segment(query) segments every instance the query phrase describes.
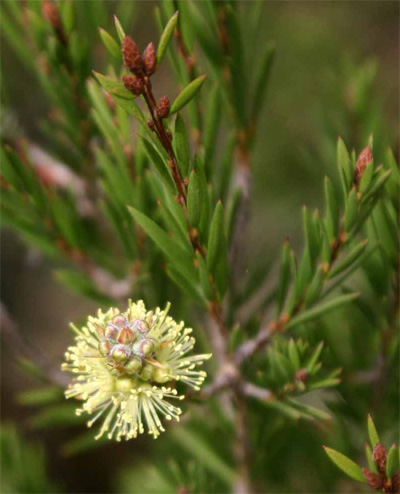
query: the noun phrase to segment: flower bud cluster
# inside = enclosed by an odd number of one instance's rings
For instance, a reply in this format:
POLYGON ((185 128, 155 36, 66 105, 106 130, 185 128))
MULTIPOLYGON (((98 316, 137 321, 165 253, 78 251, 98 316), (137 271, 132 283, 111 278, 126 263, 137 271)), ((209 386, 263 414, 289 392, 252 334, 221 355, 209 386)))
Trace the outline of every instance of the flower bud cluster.
POLYGON ((123 78, 124 85, 128 89, 135 95, 139 95, 143 93, 145 82, 144 78, 153 75, 156 70, 156 55, 155 48, 153 43, 149 43, 142 55, 137 45, 130 36, 125 36, 122 43, 122 52, 125 65, 133 75, 125 75, 123 78))
POLYGON ((166 382, 168 379, 168 366, 162 364, 156 360, 157 357, 156 352, 160 347, 159 343, 156 339, 147 337, 150 330, 150 325, 146 320, 138 319, 131 320, 127 315, 117 315, 102 328, 98 329, 101 338, 98 344, 98 348, 101 355, 107 358, 110 371, 114 376, 119 377, 126 375, 136 375, 143 380, 147 381, 151 379, 157 382, 166 382))
POLYGON ((105 313, 99 311, 96 317, 89 316, 86 326, 79 329, 73 326, 76 336, 74 345, 70 347, 66 353, 66 361, 61 368, 76 375, 65 394, 67 398, 76 397, 85 403, 77 411, 78 415, 85 412, 95 416, 88 424, 90 426, 103 415, 105 417, 97 438, 106 433, 110 439, 115 436, 117 440, 133 438, 147 430, 155 439, 164 429, 160 418, 179 420, 181 410, 178 406, 171 404, 169 400, 180 400, 185 397, 177 395, 176 384, 177 380, 199 391, 207 373, 197 369, 206 359, 210 358, 210 354, 196 355, 191 353, 195 343, 191 328, 184 328, 183 322, 177 324, 168 314, 169 306, 164 310, 147 311, 142 300, 135 303, 130 302, 128 310, 122 313, 117 308, 111 308, 105 313), (168 388, 164 383, 171 383, 168 388))
POLYGON ((370 146, 367 146, 367 147, 363 149, 358 157, 355 168, 355 180, 357 184, 360 182, 365 169, 369 163, 373 162, 373 157, 372 150, 370 146))

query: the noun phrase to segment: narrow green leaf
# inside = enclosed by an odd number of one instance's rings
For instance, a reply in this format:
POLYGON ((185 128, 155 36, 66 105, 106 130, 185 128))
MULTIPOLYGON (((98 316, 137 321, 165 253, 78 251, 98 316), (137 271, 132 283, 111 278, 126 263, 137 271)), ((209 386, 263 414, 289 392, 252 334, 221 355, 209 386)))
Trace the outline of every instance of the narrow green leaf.
POLYGON ((291 405, 286 402, 288 401, 278 400, 270 400, 266 401, 262 401, 262 403, 271 408, 275 409, 280 413, 293 420, 299 420, 302 416, 300 412, 291 405))
POLYGON ((183 232, 179 223, 173 214, 173 211, 170 210, 163 201, 159 200, 158 199, 158 203, 160 210, 161 215, 164 221, 165 225, 169 232, 171 232, 174 239, 178 240, 185 248, 188 241, 187 237, 185 232, 183 232))
POLYGON ((158 173, 163 182, 171 191, 175 191, 175 185, 172 178, 167 164, 164 159, 154 147, 144 138, 142 142, 143 142, 144 148, 150 162, 154 167, 158 173))
POLYGON ((357 192, 354 187, 349 194, 347 203, 344 216, 344 228, 348 233, 354 225, 357 219, 359 206, 359 200, 358 202, 357 192))
POLYGON ((71 33, 74 28, 75 20, 74 1, 72 0, 66 0, 60 3, 61 11, 62 23, 64 28, 67 33, 71 33))
POLYGON ((368 249, 355 261, 353 263, 347 271, 340 277, 336 279, 322 295, 322 299, 323 298, 333 291, 337 287, 342 285, 345 279, 346 279, 367 259, 378 249, 379 245, 377 242, 376 244, 372 246, 368 249))
POLYGON ((280 270, 279 285, 277 297, 277 307, 276 316, 279 316, 283 308, 287 295, 289 285, 291 270, 291 262, 290 245, 288 240, 283 245, 282 249, 281 258, 281 265, 280 270))
POLYGON ((164 57, 168 47, 171 40, 177 24, 179 12, 177 10, 174 15, 170 19, 165 27, 160 39, 157 51, 157 64, 159 65, 164 57))
POLYGON ((174 114, 180 110, 195 97, 198 92, 206 79, 207 75, 202 75, 197 78, 184 88, 174 101, 171 106, 170 111, 170 115, 174 114))
POLYGON ((96 440, 94 440, 93 429, 70 440, 63 444, 60 451, 64 455, 68 457, 70 456, 79 454, 95 448, 100 444, 107 441, 108 437, 104 435, 96 440))
POLYGON ((289 397, 288 402, 290 403, 302 413, 304 418, 311 418, 311 419, 315 418, 319 420, 331 420, 331 415, 323 410, 317 408, 300 402, 294 399, 290 398, 289 397))
POLYGON ((325 219, 324 219, 326 231, 328 235, 328 239, 331 240, 335 238, 337 234, 338 229, 339 213, 339 207, 334 186, 331 180, 326 175, 324 183, 325 196, 326 208, 325 219))
POLYGON ((209 231, 210 213, 211 208, 209 198, 208 186, 205 172, 204 167, 204 162, 200 153, 195 155, 193 170, 194 169, 198 175, 200 187, 201 195, 201 203, 202 207, 201 218, 199 226, 200 231, 205 243, 208 239, 209 231))
POLYGON ((307 390, 311 391, 312 390, 316 389, 320 389, 337 386, 341 381, 341 379, 339 378, 328 378, 330 379, 325 379, 309 384, 307 384, 307 390))
POLYGON ((337 147, 337 158, 339 167, 343 170, 346 184, 347 191, 348 189, 349 191, 354 180, 354 170, 352 167, 352 163, 348 151, 343 141, 339 136, 337 147))
POLYGON ((55 405, 41 410, 38 414, 32 417, 29 421, 30 426, 35 429, 48 429, 52 430, 56 427, 69 427, 69 426, 81 423, 85 420, 82 416, 77 416, 75 412, 76 408, 74 404, 67 403, 69 404, 55 405))
POLYGON ((367 240, 362 241, 355 246, 351 250, 341 261, 337 263, 334 267, 328 274, 328 279, 331 279, 337 276, 353 264, 364 252, 366 248, 368 243, 368 238, 367 240))
POLYGON ((303 251, 301 260, 295 285, 295 294, 297 301, 301 297, 308 284, 311 280, 313 274, 314 268, 311 262, 311 258, 310 251, 308 244, 307 244, 303 251))
POLYGON ((126 88, 122 82, 113 79, 107 76, 105 76, 97 72, 93 71, 93 73, 100 84, 103 88, 111 94, 119 97, 125 99, 131 99, 131 100, 135 99, 135 95, 126 88))
POLYGON ((168 265, 167 270, 168 274, 172 280, 182 291, 184 293, 204 307, 207 307, 207 300, 200 291, 198 283, 197 278, 193 278, 189 279, 181 274, 174 266, 168 265))
POLYGON ((107 305, 111 303, 111 299, 107 296, 100 293, 95 285, 92 280, 91 280, 81 272, 65 269, 60 270, 56 270, 55 274, 57 281, 63 284, 76 293, 83 296, 96 301, 101 304, 107 305))
POLYGON ((123 28, 117 16, 114 15, 114 19, 116 30, 121 44, 125 36, 125 33, 123 28))
POLYGON ((201 193, 199 180, 198 175, 195 170, 192 170, 189 181, 188 189, 187 202, 187 206, 189 221, 191 226, 197 227, 199 223, 201 215, 201 193))
POLYGON ((366 481, 363 474, 360 466, 344 455, 340 453, 333 449, 326 447, 324 447, 325 452, 336 465, 340 469, 350 477, 357 481, 365 483, 366 481))
POLYGON ((301 365, 300 356, 295 342, 292 337, 289 341, 288 348, 288 352, 290 360, 292 363, 296 371, 300 368, 301 365))
POLYGON ((186 428, 178 427, 171 430, 171 436, 179 445, 202 464, 211 472, 215 474, 218 478, 230 485, 233 483, 235 476, 235 472, 233 468, 227 464, 225 462, 211 447, 204 439, 197 434, 186 428))
POLYGON ((318 298, 322 290, 324 284, 325 278, 325 273, 322 267, 319 266, 308 288, 306 293, 305 300, 306 305, 310 305, 315 302, 318 298))
POLYGON ((372 472, 377 473, 378 473, 378 469, 376 463, 373 458, 373 454, 370 446, 368 442, 365 445, 365 453, 367 458, 368 466, 368 467, 372 472))
POLYGON ((253 123, 256 122, 260 114, 265 97, 266 89, 267 88, 275 53, 276 46, 274 42, 270 42, 265 47, 263 52, 260 56, 257 71, 255 75, 255 84, 252 99, 253 104, 252 105, 251 118, 253 123))
POLYGON ((175 129, 173 143, 175 152, 177 156, 179 168, 183 177, 185 177, 188 175, 190 156, 190 148, 189 141, 185 124, 182 114, 178 113, 175 122, 175 129))
POLYGON ((207 109, 204 120, 204 135, 203 139, 204 145, 204 158, 208 175, 212 168, 211 164, 218 135, 218 131, 221 114, 221 103, 220 92, 218 86, 214 85, 210 92, 206 107, 207 109))
POLYGON ((230 245, 233 239, 233 235, 235 234, 235 230, 237 215, 239 211, 242 200, 242 192, 238 187, 233 193, 229 206, 227 216, 227 234, 229 245, 230 245))
POLYGON ((224 217, 224 212, 223 207, 220 200, 216 205, 211 223, 208 243, 207 256, 207 264, 211 272, 214 271, 221 255, 221 250, 225 248, 224 217))
POLYGON ((362 175, 361 180, 359 186, 359 190, 361 194, 363 194, 367 192, 372 180, 373 176, 375 170, 373 161, 372 163, 371 161, 366 167, 362 175))
MULTIPOLYGON (((318 229, 318 221, 315 221, 315 214, 313 218, 310 213, 304 205, 303 210, 303 226, 304 234, 309 252, 311 264, 313 267, 319 253, 320 247, 320 237, 318 229)), ((318 218, 318 213, 316 210, 316 215, 318 218)))
POLYGON ((196 252, 197 264, 198 262, 199 275, 200 283, 202 287, 204 293, 208 300, 212 300, 213 293, 209 278, 209 275, 206 263, 202 255, 198 252, 196 252))
POLYGON ((314 369, 321 355, 323 349, 324 343, 325 342, 320 342, 312 354, 306 366, 307 369, 310 374, 313 374, 314 369))
POLYGON ((225 292, 227 284, 227 272, 228 268, 227 263, 227 246, 224 221, 224 211, 221 201, 219 201, 216 206, 211 223, 208 242, 207 259, 207 264, 209 269, 217 283, 218 288, 221 295, 225 292))
POLYGON ((313 308, 305 311, 299 315, 295 317, 287 324, 286 328, 290 329, 298 325, 309 321, 326 314, 331 311, 344 304, 349 303, 359 296, 359 293, 353 293, 341 296, 323 304, 320 304, 313 308))
POLYGON ((105 30, 101 28, 99 28, 99 32, 102 40, 109 53, 115 58, 120 61, 122 58, 121 50, 119 45, 111 35, 105 30))
POLYGON ((129 206, 128 209, 133 216, 135 220, 143 229, 147 234, 164 253, 173 266, 174 265, 189 281, 197 276, 194 268, 193 259, 189 252, 185 249, 177 242, 169 237, 167 233, 158 226, 155 222, 139 211, 129 206))
POLYGON ((166 189, 164 198, 166 207, 168 208, 185 236, 188 236, 187 225, 187 220, 185 214, 181 205, 177 200, 176 195, 175 196, 176 191, 172 192, 168 189, 166 189))
POLYGON ((374 423, 371 415, 369 413, 368 418, 368 422, 367 422, 369 438, 371 443, 373 449, 376 445, 376 444, 380 442, 379 436, 374 423))
POLYGON ((378 178, 372 184, 370 189, 365 195, 362 199, 364 203, 365 202, 374 196, 378 194, 388 180, 392 172, 392 170, 391 169, 380 173, 378 178))
POLYGON ((399 463, 398 450, 397 446, 394 443, 389 450, 387 457, 386 468, 386 473, 388 478, 392 478, 398 470, 399 463))
POLYGON ((63 398, 63 393, 60 387, 56 386, 48 386, 48 387, 37 389, 32 389, 18 393, 17 400, 19 404, 27 406, 41 406, 50 404, 54 402, 63 398))

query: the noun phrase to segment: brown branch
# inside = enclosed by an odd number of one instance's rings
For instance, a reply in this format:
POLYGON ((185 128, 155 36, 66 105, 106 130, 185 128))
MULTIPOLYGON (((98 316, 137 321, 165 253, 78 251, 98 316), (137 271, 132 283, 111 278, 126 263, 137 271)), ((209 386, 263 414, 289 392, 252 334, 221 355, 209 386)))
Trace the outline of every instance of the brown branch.
POLYGON ((150 78, 146 76, 144 78, 144 88, 143 95, 151 115, 152 121, 154 126, 154 130, 161 143, 169 157, 169 164, 174 182, 178 192, 178 200, 182 207, 186 218, 190 240, 194 250, 198 250, 203 257, 205 257, 205 248, 201 243, 198 236, 197 230, 191 227, 188 216, 187 205, 187 192, 185 182, 180 172, 177 160, 172 146, 171 139, 164 127, 163 121, 158 114, 157 109, 157 104, 152 89, 150 78))

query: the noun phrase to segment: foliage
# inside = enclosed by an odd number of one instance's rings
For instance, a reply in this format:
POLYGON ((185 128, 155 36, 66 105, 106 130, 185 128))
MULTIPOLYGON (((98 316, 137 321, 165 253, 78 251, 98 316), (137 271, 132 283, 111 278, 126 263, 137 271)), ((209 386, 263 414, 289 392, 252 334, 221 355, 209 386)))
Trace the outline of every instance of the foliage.
MULTIPOLYGON (((361 449, 360 423, 369 411, 379 411, 379 425, 391 437, 398 417, 398 234, 397 223, 399 172, 394 154, 384 147, 385 122, 371 93, 376 68, 373 62, 348 70, 355 92, 350 108, 338 101, 338 130, 321 117, 322 136, 316 152, 327 173, 321 184, 322 211, 304 206, 299 216, 303 233, 302 247, 283 242, 276 269, 268 256, 252 259, 248 226, 255 180, 254 157, 266 96, 276 57, 274 42, 265 43, 261 51, 251 50, 264 2, 255 2, 249 8, 234 2, 164 0, 154 11, 160 39, 142 50, 133 38, 131 2, 116 3, 113 22, 106 2, 42 1, 2 2, 1 23, 3 36, 38 84, 50 109, 48 118, 40 124, 50 148, 45 151, 25 136, 21 129, 5 129, 2 134, 1 206, 3 223, 17 231, 25 242, 54 260, 58 282, 107 310, 112 305, 126 306, 126 299, 143 299, 148 307, 163 306, 172 299, 171 314, 192 324, 200 348, 214 356, 207 366, 210 376, 199 396, 190 393, 182 424, 173 425, 138 465, 121 468, 117 488, 122 492, 176 492, 335 491, 339 479, 321 452, 321 443, 328 442, 327 455, 354 480, 365 481, 374 488, 395 477, 396 447, 385 453, 385 467, 377 472, 373 452, 380 442, 371 418, 368 427, 372 446, 367 446, 368 473, 335 448, 355 453, 361 449), (176 82, 175 97, 157 96, 163 88, 157 73, 168 64, 176 82), (320 473, 306 488, 296 485, 296 475, 305 466, 320 473), (336 137, 354 121, 358 123, 351 142, 336 137), (244 7, 252 14, 243 20, 244 7), (376 130, 373 141, 371 120, 376 130)), ((36 354, 24 350, 44 385, 19 396, 19 403, 40 408, 29 424, 37 428, 69 427, 75 434, 60 449, 69 455, 87 452, 107 441, 94 442, 92 433, 83 432, 82 421, 64 401, 61 390, 68 378, 56 375, 36 354)), ((394 482, 384 488, 397 492, 394 482)))
POLYGON ((46 493, 55 492, 55 487, 48 480, 46 464, 47 463, 43 447, 27 443, 23 440, 15 427, 8 424, 3 424, 0 437, 2 465, 1 486, 2 493, 22 492, 27 493, 46 493))

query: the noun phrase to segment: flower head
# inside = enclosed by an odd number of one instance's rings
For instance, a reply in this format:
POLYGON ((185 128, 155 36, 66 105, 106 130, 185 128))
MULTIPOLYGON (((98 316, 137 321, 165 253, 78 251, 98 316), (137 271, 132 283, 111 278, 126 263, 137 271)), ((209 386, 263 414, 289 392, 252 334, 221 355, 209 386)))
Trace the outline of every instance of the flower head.
POLYGON ((111 308, 104 314, 100 309, 96 317, 89 316, 86 326, 80 329, 70 325, 76 333, 76 345, 69 347, 62 369, 77 375, 66 391, 66 398, 75 397, 84 401, 83 406, 77 410, 78 415, 85 412, 94 416, 88 423, 89 427, 103 415, 104 420, 97 438, 106 433, 110 439, 114 437, 119 441, 123 436, 126 440, 133 438, 147 430, 156 439, 164 430, 160 417, 169 420, 174 419, 178 421, 181 411, 179 407, 170 403, 169 399, 182 400, 185 396, 179 396, 175 388, 175 381, 181 381, 198 391, 206 376, 205 372, 195 369, 212 355, 186 355, 193 349, 195 342, 191 328, 184 328, 183 322, 177 324, 168 314, 169 306, 164 310, 147 311, 143 302, 139 301, 135 303, 130 302, 128 310, 122 313, 117 308, 111 308))

